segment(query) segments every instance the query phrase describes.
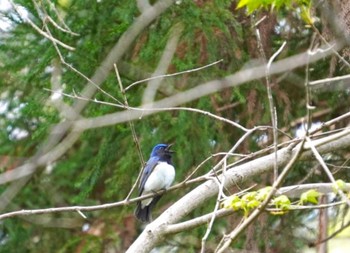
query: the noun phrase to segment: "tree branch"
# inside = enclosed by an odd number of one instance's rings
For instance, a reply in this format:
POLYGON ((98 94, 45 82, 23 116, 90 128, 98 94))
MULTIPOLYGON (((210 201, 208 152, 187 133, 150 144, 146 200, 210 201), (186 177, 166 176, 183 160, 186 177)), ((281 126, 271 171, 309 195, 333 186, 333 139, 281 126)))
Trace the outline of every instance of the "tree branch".
MULTIPOLYGON (((266 73, 266 65, 264 64, 256 67, 241 70, 232 75, 220 80, 215 80, 199 85, 194 88, 188 90, 160 100, 155 102, 152 104, 153 108, 158 108, 171 107, 186 103, 229 87, 234 87, 253 80, 264 77, 266 73)), ((128 121, 130 119, 136 119, 156 113, 156 111, 123 111, 121 112, 113 113, 93 118, 77 120, 74 124, 75 127, 82 130, 106 126, 128 121)), ((270 74, 277 74, 285 72, 304 65, 307 63, 309 58, 310 62, 314 62, 327 56, 332 52, 326 51, 320 51, 319 53, 309 56, 308 51, 276 62, 271 64, 270 74)), ((341 48, 341 44, 334 45, 337 49, 341 48)), ((142 109, 148 107, 145 105, 137 108, 142 109)), ((81 97, 86 97, 83 93, 81 97)))
MULTIPOLYGON (((207 202, 211 198, 217 194, 219 189, 217 184, 212 181, 207 181, 197 187, 180 199, 164 212, 159 217, 146 227, 139 237, 136 240, 127 251, 128 253, 143 252, 148 252, 155 247, 156 244, 160 242, 163 237, 168 226, 182 219, 195 209, 207 202)), ((225 187, 229 187, 242 182, 253 176, 271 171, 274 166, 275 154, 270 154, 265 156, 235 167, 228 170, 226 174, 225 187)), ((347 128, 341 138, 334 138, 331 140, 327 137, 320 139, 318 148, 319 153, 324 154, 328 152, 350 147, 350 132, 347 128)), ((278 151, 278 166, 285 166, 288 162, 296 153, 298 149, 298 146, 292 149, 288 147, 282 149, 278 151)), ((308 150, 303 153, 301 157, 310 159, 313 153, 310 151, 310 147, 306 147, 308 150)))

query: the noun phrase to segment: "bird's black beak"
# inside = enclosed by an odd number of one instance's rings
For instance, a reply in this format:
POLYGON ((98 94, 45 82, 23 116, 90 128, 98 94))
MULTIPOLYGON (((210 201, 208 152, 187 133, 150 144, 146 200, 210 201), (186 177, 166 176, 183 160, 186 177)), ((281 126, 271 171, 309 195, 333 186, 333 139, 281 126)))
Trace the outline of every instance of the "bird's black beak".
POLYGON ((170 143, 172 144, 168 144, 168 146, 164 149, 168 152, 171 153, 175 153, 175 151, 170 149, 174 144, 175 143, 170 143))

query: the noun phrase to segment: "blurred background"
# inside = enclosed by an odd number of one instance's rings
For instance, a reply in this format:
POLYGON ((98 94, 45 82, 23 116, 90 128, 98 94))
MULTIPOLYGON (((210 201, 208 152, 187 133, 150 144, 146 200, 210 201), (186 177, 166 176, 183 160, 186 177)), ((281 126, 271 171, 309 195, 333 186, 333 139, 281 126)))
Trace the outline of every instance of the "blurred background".
MULTIPOLYGON (((286 41, 286 46, 276 60, 314 49, 338 39, 344 39, 350 33, 350 3, 346 1, 328 1, 330 13, 324 11, 323 1, 291 1, 274 9, 272 5, 237 9, 237 0, 178 0, 158 14, 124 45, 115 48, 137 23, 138 19, 148 7, 160 1, 66 0, 14 1, 0 0, 0 184, 0 213, 17 210, 82 205, 93 205, 121 201, 127 196, 143 165, 141 155, 147 160, 153 146, 158 143, 174 143, 176 174, 175 183, 181 182, 203 161, 209 158, 192 177, 203 175, 221 158, 220 152, 227 152, 244 133, 239 128, 199 113, 183 110, 167 110, 132 120, 133 127, 127 120, 117 124, 112 122, 84 131, 75 131, 72 126, 74 120, 88 118, 100 122, 98 117, 123 111, 124 96, 119 86, 112 64, 116 62, 124 88, 140 80, 156 75, 177 73, 204 66, 222 59, 219 63, 201 70, 136 84, 126 91, 125 96, 130 106, 136 107, 178 94, 202 84, 266 62, 286 41), (334 25, 332 13, 338 14, 334 25), (140 147, 140 153, 135 142, 135 136, 140 147), (261 36, 258 40, 256 28, 261 36)), ((0 252, 124 252, 144 228, 133 216, 134 204, 85 213, 87 220, 75 212, 71 212, 14 217, 0 220, 0 252)), ((349 74, 349 51, 346 47, 335 54, 310 64, 309 69, 302 67, 271 77, 270 84, 278 120, 277 125, 285 134, 279 134, 278 141, 283 142, 304 134, 306 109, 305 72, 310 81, 349 74)), ((232 246, 228 252, 315 252, 320 229, 320 212, 314 211, 294 211, 283 216, 261 215, 232 246)), ((233 121, 247 128, 271 124, 265 77, 195 99, 180 106, 203 110, 233 121)), ((310 101, 315 108, 312 112, 312 128, 349 111, 349 80, 336 81, 309 86, 310 101)), ((202 238, 206 230, 204 226, 168 238, 155 252, 199 252, 202 238)), ((285 185, 329 181, 317 161, 299 161, 285 181, 285 185)), ((269 147, 273 142, 272 129, 255 132, 241 144, 236 152, 244 156, 269 147)), ((214 251, 223 234, 232 230, 241 220, 242 214, 238 213, 223 219, 217 220, 207 243, 208 253, 214 251)), ((338 150, 324 157, 337 178, 348 180, 350 150, 338 150)), ((327 235, 349 224, 348 207, 336 207, 327 213, 327 235)), ((154 210, 154 218, 198 184, 192 184, 165 194, 154 210)), ((328 244, 329 252, 343 252, 350 247, 348 230, 344 230, 328 244)), ((273 174, 263 174, 229 190, 233 193, 256 183, 260 188, 273 182, 273 174)), ((188 219, 213 211, 216 198, 193 212, 188 219)), ((345 128, 350 120, 345 118, 323 131, 345 128)), ((231 162, 238 160, 240 156, 232 156, 231 162)), ((131 197, 138 196, 135 190, 131 197)))

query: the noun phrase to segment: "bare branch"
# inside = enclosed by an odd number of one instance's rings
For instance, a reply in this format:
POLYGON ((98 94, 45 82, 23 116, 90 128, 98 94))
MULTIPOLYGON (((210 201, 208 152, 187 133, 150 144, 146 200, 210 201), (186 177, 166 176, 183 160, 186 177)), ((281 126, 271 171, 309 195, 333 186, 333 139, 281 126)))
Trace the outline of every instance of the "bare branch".
POLYGON ((78 36, 80 35, 64 28, 59 25, 48 15, 45 17, 45 20, 49 21, 53 26, 54 24, 54 27, 61 31, 69 34, 74 36, 78 36))
MULTIPOLYGON (((246 82, 266 76, 266 65, 262 65, 260 66, 242 70, 232 75, 220 80, 215 80, 196 86, 196 87, 167 98, 162 99, 153 103, 153 108, 157 108, 172 107, 181 104, 186 103, 226 88, 240 85, 246 82)), ((125 122, 129 119, 137 119, 141 117, 147 116, 155 113, 155 111, 123 111, 89 119, 78 120, 74 124, 77 128, 82 130, 116 124, 117 123, 125 122)), ((309 56, 307 52, 284 59, 271 64, 270 74, 275 74, 284 72, 304 65, 308 62, 308 58, 310 57, 310 62, 313 62, 330 54, 328 51, 309 56)), ((341 45, 336 44, 336 48, 341 45)), ((143 106, 138 108, 144 108, 143 106)), ((85 97, 84 93, 82 96, 85 97)))
MULTIPOLYGON (((163 0, 161 1, 157 1, 152 7, 145 10, 140 16, 135 19, 133 23, 129 28, 119 39, 115 46, 111 50, 91 78, 91 81, 99 87, 107 77, 110 72, 113 68, 113 64, 117 64, 124 54, 126 53, 133 43, 132 43, 141 32, 152 22, 170 7, 174 4, 175 0, 163 0)), ((88 84, 86 88, 81 93, 83 97, 91 98, 96 91, 96 87, 88 84)), ((87 101, 77 101, 74 107, 79 112, 86 106, 87 101)))
POLYGON ((226 155, 223 159, 223 165, 222 163, 223 171, 223 175, 221 182, 215 178, 213 178, 214 180, 218 185, 219 190, 215 206, 210 220, 205 234, 202 238, 201 249, 201 253, 204 253, 205 251, 205 245, 207 240, 209 236, 215 220, 216 218, 217 213, 219 209, 221 201, 221 199, 224 195, 223 191, 226 177, 225 179, 225 174, 227 167, 227 157, 226 155))
POLYGON ((312 81, 309 82, 309 85, 316 85, 320 84, 333 82, 338 81, 346 80, 350 79, 350 75, 345 75, 336 77, 328 78, 312 81))
MULTIPOLYGON (((285 40, 280 48, 272 55, 268 62, 266 66, 266 77, 265 75, 266 83, 267 93, 269 104, 270 115, 273 129, 273 139, 275 156, 274 175, 274 181, 277 180, 278 175, 277 160, 278 159, 277 154, 278 139, 277 126, 277 116, 271 89, 270 75, 270 71, 271 65, 274 60, 280 53, 282 51, 286 44, 285 40)), ((257 40, 258 42, 260 52, 264 60, 265 61, 266 61, 266 57, 261 40, 260 33, 258 29, 256 29, 257 40)))
MULTIPOLYGON (((258 208, 253 211, 242 223, 241 225, 232 231, 229 235, 224 237, 223 245, 222 246, 218 248, 216 252, 221 253, 223 253, 226 248, 230 245, 233 240, 237 238, 239 234, 253 222, 263 211, 268 204, 269 202, 277 191, 278 188, 289 172, 301 154, 302 152, 305 140, 303 140, 290 160, 276 180, 274 182, 272 186, 272 188, 268 195, 258 208)), ((276 159, 274 159, 274 168, 276 163, 276 159)), ((274 156, 276 157, 275 153, 274 156)))
POLYGON ((73 94, 73 95, 65 93, 44 88, 44 90, 64 96, 75 99, 78 99, 87 101, 100 104, 112 106, 129 110, 134 110, 139 111, 141 115, 140 117, 142 116, 144 111, 150 111, 154 113, 164 111, 188 111, 202 114, 204 115, 229 124, 238 128, 246 132, 250 130, 246 128, 235 122, 223 117, 214 114, 207 111, 202 110, 194 108, 184 107, 172 107, 164 108, 132 107, 124 105, 107 102, 94 99, 85 98, 76 94, 73 94))
POLYGON ((80 132, 73 131, 69 133, 64 140, 63 140, 56 146, 44 153, 28 160, 26 163, 14 169, 1 174, 0 175, 0 185, 28 176, 35 172, 35 169, 39 166, 43 166, 56 160, 60 157, 65 154, 67 150, 71 147, 80 136, 80 132))
MULTIPOLYGON (((180 199, 164 212, 155 220, 145 228, 145 229, 128 250, 127 253, 136 252, 149 252, 163 237, 167 227, 171 224, 173 224, 182 219, 192 211, 207 202, 211 198, 218 193, 218 187, 216 183, 212 181, 207 181, 197 187, 180 199)), ((252 176, 273 170, 274 165, 274 154, 270 154, 263 157, 255 159, 244 164, 239 165, 233 168, 228 170, 226 174, 225 187, 229 187, 243 181, 252 176)), ((322 154, 332 151, 349 147, 350 145, 350 131, 345 131, 344 136, 340 138, 333 138, 333 140, 322 141, 329 136, 313 142, 319 141, 322 145, 318 147, 319 152, 322 154)), ((288 148, 283 148, 278 151, 278 166, 285 166, 298 151, 298 147, 293 148, 287 147, 288 148)), ((305 159, 310 159, 313 153, 309 151, 305 151, 301 157, 305 159)), ((341 135, 339 132, 334 135, 341 135)))
MULTIPOLYGON (((136 131, 134 125, 132 121, 129 121, 129 124, 133 138, 134 141, 138 152, 138 155, 140 160, 141 168, 143 168, 144 164, 145 164, 143 156, 141 150, 140 143, 137 137, 136 131)), ((117 66, 118 65, 114 64, 115 71, 117 79, 121 92, 123 96, 125 105, 128 107, 129 106, 127 98, 122 83, 117 66)), ((136 187, 141 177, 143 170, 143 169, 141 169, 136 181, 132 187, 129 193, 126 198, 128 200, 136 187)))
POLYGON ((137 0, 136 3, 137 1, 137 6, 140 11, 140 12, 144 12, 146 10, 151 7, 151 3, 150 5, 149 0, 137 0))
MULTIPOLYGON (((175 224, 170 225, 165 228, 165 234, 174 234, 195 228, 207 224, 210 220, 214 212, 212 212, 195 218, 187 221, 175 224)), ((312 210, 319 209, 323 209, 337 206, 342 205, 346 202, 341 201, 340 202, 336 202, 328 204, 318 205, 307 206, 293 205, 290 207, 289 211, 312 210)), ((237 212, 232 209, 225 209, 223 208, 216 211, 216 218, 222 218, 233 214, 237 212)), ((272 208, 265 208, 264 212, 265 211, 272 212, 282 211, 280 209, 272 208)), ((330 188, 328 192, 332 192, 331 186, 330 188)), ((281 191, 285 188, 280 188, 281 191)), ((315 188, 310 188, 313 189, 315 188)))
POLYGON ((344 193, 337 185, 336 181, 333 176, 328 167, 325 163, 318 151, 317 152, 316 146, 313 142, 309 137, 306 137, 306 139, 311 148, 312 151, 325 172, 337 191, 337 193, 341 196, 343 201, 345 201, 350 208, 350 201, 349 199, 344 193))
POLYGON ((177 47, 177 45, 183 30, 183 24, 179 23, 174 25, 170 31, 170 35, 160 60, 156 69, 151 78, 160 76, 160 78, 153 79, 149 81, 147 87, 144 92, 142 100, 142 104, 147 104, 151 105, 154 100, 157 91, 162 82, 163 78, 164 78, 172 59, 177 47))
POLYGON ((73 51, 76 49, 70 46, 69 46, 53 37, 49 34, 40 29, 34 22, 33 23, 29 17, 23 17, 16 4, 11 0, 9 0, 12 6, 20 17, 26 22, 35 30, 41 35, 51 41, 69 50, 73 51))
POLYGON ((80 35, 76 33, 71 31, 71 30, 65 22, 64 19, 59 11, 57 11, 57 9, 55 5, 49 0, 46 0, 47 4, 49 5, 51 10, 54 12, 62 26, 66 27, 64 28, 58 25, 60 27, 64 30, 63 31, 70 34, 74 36, 78 36, 80 35))
POLYGON ((190 73, 194 72, 199 71, 217 64, 223 61, 223 59, 216 61, 212 63, 205 65, 204 66, 192 69, 179 72, 171 74, 162 75, 156 76, 152 76, 152 77, 137 81, 126 87, 125 91, 129 90, 129 89, 138 84, 153 80, 166 77, 171 77, 188 73, 190 73))
MULTIPOLYGON (((71 133, 68 133, 71 128, 71 122, 62 122, 53 127, 46 142, 44 142, 39 149, 39 151, 24 164, 11 171, 1 174, 0 175, 0 185, 34 173, 37 167, 53 161, 63 155, 75 142, 79 138, 80 131, 75 131, 71 133)), ((83 97, 90 98, 94 94, 97 89, 107 77, 115 62, 118 62, 119 60, 125 53, 139 33, 168 8, 174 3, 174 0, 164 0, 158 2, 151 8, 147 9, 141 16, 137 18, 133 24, 122 36, 106 57, 91 79, 87 78, 89 80, 83 92, 83 97)), ((87 99, 83 101, 77 101, 73 107, 77 115, 82 111, 88 102, 87 99)), ((54 41, 53 45, 58 42, 54 41)))

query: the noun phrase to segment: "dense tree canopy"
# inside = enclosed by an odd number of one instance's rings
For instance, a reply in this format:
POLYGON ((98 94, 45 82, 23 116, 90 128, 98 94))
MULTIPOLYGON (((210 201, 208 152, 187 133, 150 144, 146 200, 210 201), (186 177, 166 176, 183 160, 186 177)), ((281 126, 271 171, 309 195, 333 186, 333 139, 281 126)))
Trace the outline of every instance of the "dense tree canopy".
MULTIPOLYGON (((153 146, 158 143, 174 143, 176 175, 175 183, 186 182, 166 192, 154 211, 153 218, 157 217, 169 207, 176 209, 176 203, 181 203, 183 210, 171 212, 170 224, 193 219, 212 212, 223 205, 222 200, 247 188, 257 190, 274 183, 292 160, 291 168, 278 186, 301 185, 315 183, 333 183, 329 174, 341 185, 349 179, 350 135, 348 128, 350 101, 347 81, 350 33, 349 3, 343 1, 290 1, 276 6, 280 1, 256 1, 256 6, 250 1, 241 1, 225 0, 195 1, 189 0, 127 1, 97 0, 18 1, 1 10, 0 22, 7 25, 0 30, 0 120, 1 146, 0 203, 1 215, 13 211, 60 207, 91 206, 117 202, 115 206, 98 207, 93 211, 76 208, 69 211, 45 212, 34 215, 13 214, 8 217, 0 216, 0 252, 125 252, 137 238, 147 250, 158 245, 179 252, 200 252, 201 248, 211 252, 220 247, 223 234, 229 234, 254 212, 239 209, 215 220, 209 227, 208 222, 159 237, 149 244, 141 233, 145 227, 133 217, 138 176, 153 146), (193 196, 207 185, 211 194, 187 202, 176 202, 183 196, 193 196), (242 169, 242 178, 235 171, 238 167, 242 169), (318 160, 316 148, 323 157, 318 160), (277 149, 279 161, 275 160, 277 149)), ((283 216, 263 212, 235 238, 226 251, 240 249, 255 252, 296 252, 308 245, 319 246, 321 227, 311 224, 321 212, 310 210, 285 211, 283 216), (302 231, 305 224, 309 224, 310 232, 302 231)), ((329 219, 329 226, 334 228, 346 215, 348 205, 333 206, 333 215, 329 219)), ((330 185, 322 185, 317 188, 316 203, 327 203, 318 193, 333 193, 330 185)), ((347 202, 339 192, 333 200, 347 202)), ((294 194, 292 201, 300 200, 300 194, 294 194)), ((314 197, 305 196, 306 202, 314 197)))

